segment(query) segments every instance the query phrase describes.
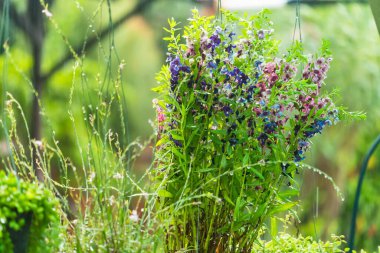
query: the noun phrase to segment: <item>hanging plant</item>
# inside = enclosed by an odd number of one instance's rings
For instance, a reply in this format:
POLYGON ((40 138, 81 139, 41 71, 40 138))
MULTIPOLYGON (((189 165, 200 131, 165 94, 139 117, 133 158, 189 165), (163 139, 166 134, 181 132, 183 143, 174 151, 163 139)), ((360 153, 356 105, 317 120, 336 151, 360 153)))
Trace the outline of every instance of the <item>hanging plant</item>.
POLYGON ((297 173, 314 136, 321 133, 326 128, 349 115, 335 105, 330 96, 323 89, 324 83, 331 60, 327 42, 323 42, 321 49, 316 55, 304 56, 301 43, 295 41, 285 54, 278 54, 279 42, 273 39, 272 21, 267 17, 268 11, 263 11, 252 17, 240 18, 224 10, 222 19, 200 16, 196 10, 188 25, 184 27, 183 34, 177 34, 178 29, 175 20, 169 20, 168 54, 167 63, 156 77, 159 85, 155 90, 161 95, 153 102, 157 112, 157 140, 154 172, 159 199, 158 212, 163 222, 167 222, 166 248, 168 252, 179 250, 198 250, 202 252, 249 252, 265 219, 277 212, 286 210, 297 204, 290 199, 299 193, 293 178, 297 173))
POLYGON ((2 171, 0 171, 0 251, 5 253, 12 252, 18 253, 27 252, 49 252, 49 248, 53 243, 57 241, 57 236, 56 232, 60 222, 57 210, 58 203, 50 191, 35 183, 28 183, 18 179, 11 173, 7 175, 2 171))

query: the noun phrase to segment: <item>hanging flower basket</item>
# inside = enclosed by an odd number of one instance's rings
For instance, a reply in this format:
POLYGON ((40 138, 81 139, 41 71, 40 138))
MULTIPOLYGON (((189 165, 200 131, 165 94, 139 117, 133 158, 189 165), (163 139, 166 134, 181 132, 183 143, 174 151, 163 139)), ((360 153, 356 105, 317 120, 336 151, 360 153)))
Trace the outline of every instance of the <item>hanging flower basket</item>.
POLYGON ((155 176, 158 198, 158 213, 165 224, 167 233, 166 248, 168 252, 179 250, 198 250, 202 252, 249 252, 265 219, 275 213, 289 209, 296 204, 291 198, 299 193, 294 177, 297 173, 314 136, 321 133, 326 127, 334 124, 347 116, 343 109, 335 106, 330 96, 323 89, 324 83, 331 60, 327 43, 323 42, 321 50, 314 55, 304 55, 301 43, 295 41, 285 54, 279 54, 279 42, 272 38, 274 32, 267 11, 263 11, 252 17, 240 18, 225 10, 220 18, 202 17, 195 11, 180 35, 175 20, 169 20, 168 54, 167 63, 156 77, 159 85, 155 90, 161 95, 153 101, 157 112, 157 144, 155 176))
MULTIPOLYGON (((30 234, 30 229, 32 222, 33 213, 31 212, 26 212, 28 213, 24 213, 18 214, 16 215, 15 222, 18 224, 20 224, 20 228, 16 229, 11 227, 8 224, 7 228, 7 232, 9 235, 11 242, 13 246, 13 252, 16 253, 22 253, 27 252, 30 234)), ((16 209, 14 212, 17 213, 16 209)))

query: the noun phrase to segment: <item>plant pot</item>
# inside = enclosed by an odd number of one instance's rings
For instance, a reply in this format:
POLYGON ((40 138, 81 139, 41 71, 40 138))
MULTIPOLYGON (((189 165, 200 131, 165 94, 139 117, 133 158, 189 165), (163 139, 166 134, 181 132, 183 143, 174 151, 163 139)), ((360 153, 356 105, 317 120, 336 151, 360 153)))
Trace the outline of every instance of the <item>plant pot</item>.
POLYGON ((25 221, 24 225, 18 230, 17 231, 13 229, 8 227, 8 232, 13 245, 13 252, 16 253, 26 253, 28 248, 29 239, 31 223, 32 223, 32 216, 33 216, 31 212, 27 212, 29 213, 25 213, 19 214, 18 219, 24 219, 25 221))

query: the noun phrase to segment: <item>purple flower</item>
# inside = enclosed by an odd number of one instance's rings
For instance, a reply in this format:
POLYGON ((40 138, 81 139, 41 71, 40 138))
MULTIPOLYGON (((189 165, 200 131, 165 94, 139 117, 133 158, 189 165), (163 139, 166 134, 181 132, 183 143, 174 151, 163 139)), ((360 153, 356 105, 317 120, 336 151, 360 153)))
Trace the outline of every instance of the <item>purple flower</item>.
POLYGON ((174 139, 173 138, 171 134, 170 136, 170 140, 173 141, 174 144, 178 147, 182 147, 183 146, 181 141, 174 139))
POLYGON ((230 55, 233 51, 233 48, 237 48, 235 47, 237 46, 230 44, 226 47, 225 51, 226 49, 226 53, 227 51, 230 55))
POLYGON ((178 74, 181 64, 180 61, 180 59, 177 55, 170 63, 170 70, 172 74, 178 74))
POLYGON ((261 133, 258 138, 257 138, 261 146, 264 146, 268 138, 268 135, 265 133, 261 133))
POLYGON ((247 101, 245 98, 241 97, 237 100, 238 103, 245 104, 247 101))
POLYGON ((207 63, 207 68, 209 68, 213 69, 217 68, 217 66, 215 62, 213 61, 211 61, 207 63))
POLYGON ((180 71, 187 73, 190 73, 190 67, 188 66, 183 65, 180 67, 180 71))
POLYGON ((226 106, 223 107, 223 111, 226 117, 227 115, 227 117, 230 116, 233 112, 233 111, 230 107, 226 105, 226 106))
POLYGON ((210 38, 212 44, 211 44, 214 49, 217 45, 218 46, 221 42, 221 40, 219 36, 220 35, 214 34, 213 34, 210 38))
MULTIPOLYGON (((178 56, 176 56, 173 60, 170 56, 171 61, 169 67, 171 74, 171 81, 170 79, 171 84, 170 86, 172 91, 174 91, 175 88, 178 83, 179 79, 180 71, 184 72, 185 73, 190 73, 190 71, 191 71, 189 66, 182 65, 178 56)), ((169 57, 168 58, 169 60, 169 57)))
POLYGON ((276 63, 272 62, 268 62, 270 63, 267 63, 263 71, 265 72, 263 73, 270 74, 271 74, 275 72, 276 68, 276 63))
POLYGON ((257 34, 259 39, 262 40, 265 38, 265 34, 263 30, 259 30, 257 34))
POLYGON ((316 61, 317 65, 322 65, 325 61, 325 59, 324 58, 320 58, 316 61))
POLYGON ((310 143, 306 141, 301 140, 298 142, 298 146, 301 148, 305 148, 309 146, 310 144, 310 143))
POLYGON ((232 32, 230 32, 228 36, 232 42, 233 38, 234 35, 235 37, 236 33, 232 32))
POLYGON ((207 91, 209 89, 210 85, 204 80, 202 80, 201 85, 201 89, 205 91, 207 91))
POLYGON ((244 84, 247 84, 248 80, 249 82, 249 77, 245 74, 238 68, 235 66, 233 70, 229 72, 228 73, 227 75, 231 76, 229 77, 234 77, 239 87, 240 87, 244 84))
POLYGON ((278 125, 274 122, 269 122, 264 125, 264 129, 265 133, 270 134, 272 134, 275 130, 277 126, 278 125))
POLYGON ((270 87, 272 87, 277 80, 279 79, 277 74, 276 73, 272 73, 272 75, 271 73, 268 79, 269 83, 270 83, 270 87))
POLYGON ((229 75, 227 74, 229 73, 227 68, 224 66, 223 66, 220 71, 221 74, 229 75))

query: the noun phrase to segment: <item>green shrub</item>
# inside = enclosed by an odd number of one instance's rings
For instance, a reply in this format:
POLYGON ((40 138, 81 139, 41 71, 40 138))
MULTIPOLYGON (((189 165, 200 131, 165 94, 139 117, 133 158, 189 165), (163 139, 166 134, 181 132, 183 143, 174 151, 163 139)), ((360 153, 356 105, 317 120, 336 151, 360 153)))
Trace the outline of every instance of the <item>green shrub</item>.
POLYGON ((286 233, 281 233, 270 241, 266 241, 260 240, 256 243, 253 249, 253 252, 262 253, 283 253, 288 252, 303 253, 334 253, 347 252, 341 249, 345 242, 342 236, 331 235, 331 241, 326 241, 324 242, 320 240, 316 241, 311 236, 304 237, 300 234, 298 237, 292 236, 286 233))
POLYGON ((11 173, 7 175, 2 171, 0 171, 0 252, 6 253, 11 252, 14 246, 10 238, 11 231, 20 231, 27 222, 31 220, 28 236, 27 246, 28 252, 55 252, 59 242, 57 236, 60 219, 57 211, 58 203, 52 193, 38 184, 26 182, 18 179, 11 173))

